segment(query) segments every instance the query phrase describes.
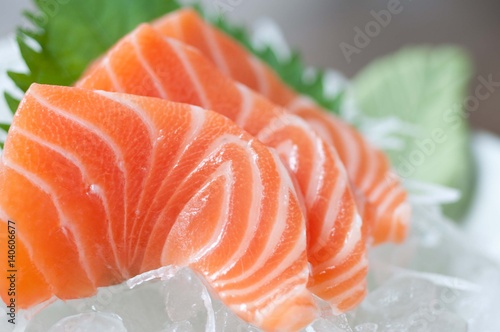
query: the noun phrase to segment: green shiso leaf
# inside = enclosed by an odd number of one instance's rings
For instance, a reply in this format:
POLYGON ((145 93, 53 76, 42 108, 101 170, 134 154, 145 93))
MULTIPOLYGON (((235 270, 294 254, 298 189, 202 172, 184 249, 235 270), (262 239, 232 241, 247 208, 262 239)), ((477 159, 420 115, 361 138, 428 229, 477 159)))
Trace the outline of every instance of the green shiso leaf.
MULTIPOLYGON (((32 83, 67 85, 74 83, 91 62, 105 52, 122 37, 132 30, 140 23, 150 21, 181 7, 173 0, 150 0, 146 1, 114 0, 101 1, 95 0, 80 1, 76 0, 61 0, 55 1, 33 0, 36 9, 32 12, 24 12, 25 17, 34 25, 31 29, 17 29, 17 41, 23 58, 29 70, 26 74, 9 72, 9 76, 22 91, 26 91, 32 83)), ((6 93, 6 99, 13 114, 17 110, 18 103, 13 96, 6 93)))
MULTIPOLYGON (((35 10, 23 14, 33 24, 33 29, 18 29, 17 34, 17 41, 24 60, 30 71, 26 73, 9 72, 9 76, 22 91, 26 91, 32 83, 63 85, 70 85, 76 81, 91 62, 104 53, 121 38, 141 23, 150 21, 182 7, 176 0, 109 0, 105 1, 91 0, 82 1, 74 0, 60 0, 54 1, 34 0, 35 10)), ((283 80, 300 92, 310 96, 329 109, 336 110, 339 104, 339 97, 329 98, 323 93, 323 73, 318 74, 313 80, 306 82, 302 79, 306 68, 296 52, 289 61, 280 62, 271 48, 258 50, 252 46, 249 36, 244 29, 230 25, 221 15, 213 19, 213 23, 241 43, 276 70, 283 80)), ((16 110, 20 102, 7 92, 5 97, 13 114, 16 110)), ((203 13, 201 6, 195 4, 195 8, 203 13)))
POLYGON ((474 169, 469 142, 469 131, 465 118, 468 117, 463 105, 466 98, 472 71, 469 58, 461 49, 453 47, 432 48, 428 47, 416 47, 402 50, 395 54, 375 61, 360 73, 353 82, 354 98, 362 113, 374 118, 396 117, 405 122, 412 124, 416 130, 413 134, 402 133, 398 136, 406 143, 402 151, 387 151, 396 171, 403 177, 439 184, 459 189, 462 194, 460 202, 445 206, 445 211, 451 218, 458 219, 463 216, 472 195, 474 179, 474 169))

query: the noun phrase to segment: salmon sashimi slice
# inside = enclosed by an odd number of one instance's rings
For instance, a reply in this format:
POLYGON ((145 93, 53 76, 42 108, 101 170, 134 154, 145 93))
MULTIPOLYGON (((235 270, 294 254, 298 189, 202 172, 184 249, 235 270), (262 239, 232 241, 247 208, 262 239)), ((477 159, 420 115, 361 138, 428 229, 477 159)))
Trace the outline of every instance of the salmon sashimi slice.
POLYGON ((252 55, 242 46, 206 22, 193 9, 183 9, 159 19, 155 24, 155 28, 165 36, 180 40, 198 49, 216 65, 225 74, 244 84, 307 121, 325 141, 334 145, 345 166, 351 182, 359 194, 359 209, 363 212, 364 232, 368 235, 367 241, 375 244, 388 241, 399 242, 406 237, 411 211, 406 192, 403 188, 397 175, 393 174, 387 157, 380 151, 371 145, 353 128, 325 110, 306 97, 299 95, 283 83, 277 75, 264 63, 252 55))
MULTIPOLYGON (((148 25, 142 25, 123 39, 86 72, 77 85, 84 88, 120 92, 164 98, 172 101, 189 103, 213 110, 226 116, 268 146, 275 149, 297 182, 305 202, 308 230, 308 255, 312 271, 310 282, 314 287, 315 294, 330 302, 339 311, 346 311, 363 299, 366 289, 366 282, 364 277, 342 287, 337 284, 344 274, 358 274, 367 276, 367 260, 364 253, 364 242, 361 233, 361 222, 345 170, 336 152, 331 145, 326 143, 299 117, 287 113, 284 109, 273 104, 244 86, 235 83, 223 74, 198 51, 175 40, 165 38, 148 25), (356 251, 360 259, 356 261, 348 260, 356 251), (338 289, 337 293, 330 293, 332 288, 338 289)), ((224 272, 225 290, 230 291, 245 278, 236 270, 232 268, 224 272)), ((151 231, 146 228, 132 230, 132 235, 151 231)), ((252 283, 253 269, 246 272, 247 282, 252 283)), ((167 213, 156 207, 148 212, 157 214, 167 213)), ((132 260, 143 260, 136 252, 132 260)), ((166 193, 160 195, 170 195, 171 188, 165 188, 166 193)), ((154 257, 153 253, 146 253, 146 257, 154 257)), ((143 246, 140 242, 135 248, 143 246)), ((139 235, 137 239, 145 239, 139 235)))
MULTIPOLYGON (((167 265, 189 266, 203 275, 229 307, 242 318, 265 330, 274 331, 298 330, 311 322, 318 313, 313 297, 307 287, 309 270, 306 247, 306 224, 293 183, 277 155, 224 116, 197 107, 158 99, 84 89, 34 84, 27 92, 15 116, 7 138, 0 165, 0 219, 2 223, 15 222, 19 252, 17 267, 19 281, 16 301, 18 308, 26 308, 54 296, 64 299, 79 298, 95 294, 97 287, 115 284, 149 269, 167 265), (128 238, 131 230, 141 230, 133 241, 128 238), (232 270, 232 282, 228 284, 225 273, 232 270), (142 260, 131 261, 132 253, 142 260)), ((3 300, 8 300, 7 287, 3 279, 1 293, 3 300)), ((7 227, 1 227, 0 239, 8 238, 7 227)))

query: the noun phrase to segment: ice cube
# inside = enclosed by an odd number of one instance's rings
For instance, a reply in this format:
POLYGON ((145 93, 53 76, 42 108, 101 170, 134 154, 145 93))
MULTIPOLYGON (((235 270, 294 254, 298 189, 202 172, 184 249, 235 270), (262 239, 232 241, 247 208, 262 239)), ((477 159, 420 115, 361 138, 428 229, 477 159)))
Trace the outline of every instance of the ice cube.
POLYGON ((375 322, 381 319, 388 320, 400 318, 404 317, 419 309, 423 305, 432 302, 435 297, 436 290, 434 285, 428 281, 407 277, 397 277, 387 281, 385 285, 378 288, 369 293, 365 300, 362 304, 359 311, 359 315, 363 315, 367 322, 375 322))
MULTIPOLYGON (((207 317, 207 310, 202 295, 205 290, 203 285, 189 269, 182 269, 175 276, 164 283, 165 291, 165 300, 167 313, 172 322, 179 322, 191 320, 200 320, 204 327, 207 317)), ((213 316, 211 308, 209 314, 213 316)), ((212 307, 209 303, 208 306, 212 307)))

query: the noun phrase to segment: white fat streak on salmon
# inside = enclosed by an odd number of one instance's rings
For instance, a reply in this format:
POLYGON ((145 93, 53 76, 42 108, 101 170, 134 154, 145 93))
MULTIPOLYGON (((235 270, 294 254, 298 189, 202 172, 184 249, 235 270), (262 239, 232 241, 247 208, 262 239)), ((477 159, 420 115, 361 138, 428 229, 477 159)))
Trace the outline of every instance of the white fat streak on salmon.
MULTIPOLYGON (((351 176, 358 173, 361 153, 359 145, 351 128, 341 122, 330 115, 325 113, 323 116, 327 117, 331 121, 326 121, 308 120, 308 121, 322 138, 329 143, 336 147, 341 144, 345 150, 350 152, 345 156, 348 159, 342 161, 349 175, 351 176), (335 142, 331 136, 331 131, 336 132, 340 138, 342 142, 335 142)), ((296 113, 303 109, 318 109, 317 105, 309 98, 304 96, 299 96, 293 100, 286 108, 293 113, 296 113)))
MULTIPOLYGON (((227 145, 235 144, 245 149, 248 155, 253 156, 249 160, 249 164, 253 165, 255 152, 250 147, 252 144, 253 140, 245 141, 239 136, 224 134, 215 139, 206 151, 202 158, 200 158, 201 161, 191 173, 194 174, 200 171, 209 162, 219 154, 224 151, 227 145)), ((230 259, 228 259, 229 264, 214 275, 220 276, 223 272, 232 268, 237 263, 236 259, 242 257, 246 252, 251 239, 254 237, 256 230, 257 232, 259 218, 256 216, 260 215, 260 206, 257 213, 259 213, 251 219, 247 227, 247 232, 245 232, 245 236, 239 247, 230 259), (248 231, 250 228, 250 234, 248 231)), ((218 245, 211 245, 210 242, 207 246, 207 250, 190 259, 194 262, 199 260, 208 255, 210 251, 218 247, 218 245)), ((220 228, 218 233, 213 233, 221 237, 211 239, 218 244, 222 238, 224 231, 220 228)), ((227 218, 228 214, 222 213, 217 227, 222 226, 227 218)), ((259 174, 254 177, 260 180, 260 171, 253 167, 254 173, 256 170, 259 174)), ((188 182, 190 178, 187 178, 177 187, 182 188, 184 183, 188 182)), ((213 276, 209 276, 210 280, 214 279, 213 276)), ((220 175, 216 171, 215 175, 220 175)), ((232 191, 228 190, 229 194, 232 191)), ((164 212, 163 210, 160 215, 164 212)))
POLYGON ((326 175, 325 165, 326 161, 326 152, 322 143, 321 139, 309 132, 309 137, 314 147, 314 157, 313 168, 310 180, 307 189, 306 198, 306 202, 311 206, 320 198, 318 194, 323 186, 326 175))
POLYGON ((307 122, 309 125, 323 140, 324 141, 331 146, 334 147, 334 143, 333 140, 328 131, 328 127, 327 129, 323 123, 314 119, 308 119, 307 122))
POLYGON ((188 56, 185 51, 186 47, 181 43, 175 40, 171 39, 166 39, 166 41, 170 46, 182 64, 191 81, 197 92, 201 104, 200 106, 206 109, 212 109, 211 103, 209 101, 206 95, 205 90, 201 83, 195 70, 189 61, 188 56))
POLYGON ((95 93, 126 107, 137 115, 143 123, 147 129, 150 140, 151 145, 154 146, 156 139, 159 135, 159 131, 151 119, 141 107, 128 98, 125 98, 123 95, 115 93, 103 91, 95 91, 95 93))
MULTIPOLYGON (((124 197, 127 197, 127 172, 125 168, 125 160, 122 152, 120 148, 111 137, 110 137, 95 125, 76 116, 56 106, 51 104, 42 97, 37 94, 33 88, 30 92, 31 96, 43 107, 48 110, 72 122, 90 132, 96 136, 112 150, 115 156, 115 166, 119 169, 123 176, 124 180, 124 197)), ((121 273, 125 277, 129 277, 126 268, 118 261, 118 267, 121 273)), ((127 226, 125 222, 124 227, 124 237, 120 246, 123 246, 126 242, 127 226)), ((127 203, 125 199, 123 200, 125 201, 122 221, 125 217, 127 209, 127 203)), ((107 213, 110 211, 107 200, 104 202, 107 213)), ((118 258, 118 252, 113 252, 114 256, 118 258)), ((122 224, 118 221, 114 221, 119 225, 122 224)), ((113 232, 111 232, 109 236, 113 237, 113 232)), ((117 239, 112 238, 116 243, 117 239)))
MULTIPOLYGON (((289 192, 293 192, 293 185, 288 175, 286 170, 275 153, 272 153, 274 159, 280 176, 280 189, 279 196, 275 199, 280 202, 278 211, 274 219, 274 223, 265 246, 258 258, 252 266, 247 266, 245 273, 229 279, 214 281, 214 285, 218 287, 224 287, 228 285, 236 284, 254 275, 259 269, 263 267, 268 260, 272 258, 272 254, 280 242, 282 233, 285 229, 288 215, 288 206, 290 197, 289 192), (283 179, 289 179, 285 183, 283 179)), ((305 227, 304 230, 304 240, 302 249, 305 248, 305 227)), ((300 247, 301 242, 299 238, 296 245, 300 247)), ((301 255, 294 252, 296 254, 295 259, 301 255)))
MULTIPOLYGON (((106 55, 102 62, 103 67, 112 83, 114 91, 125 91, 119 82, 115 72, 112 68, 111 66, 110 59, 111 58, 114 51, 114 49, 111 49, 110 53, 106 55)), ((84 79, 81 84, 85 85, 85 81, 87 78, 84 79)), ((93 77, 90 75, 86 77, 93 77)))
MULTIPOLYGON (((293 175, 297 172, 298 168, 299 160, 299 153, 297 145, 293 144, 292 140, 287 140, 281 142, 273 148, 280 157, 284 166, 287 170, 287 173, 293 176, 288 177, 291 179, 297 195, 299 205, 303 215, 306 216, 307 212, 306 203, 301 190, 298 179, 293 175)), ((261 131, 256 137, 263 142, 260 135, 261 131)), ((265 135, 269 134, 265 130, 265 135)))
MULTIPOLYGON (((159 135, 159 131, 151 119, 141 107, 135 103, 119 94, 102 91, 96 91, 95 93, 126 107, 137 115, 147 129, 151 146, 154 148, 156 140, 159 135)), ((142 206, 145 191, 144 188, 150 175, 154 157, 154 153, 150 153, 147 166, 146 176, 143 177, 140 189, 140 196, 136 203, 134 202, 129 202, 129 206, 135 203, 135 207, 134 210, 142 206)), ((133 220, 132 223, 131 234, 133 234, 140 223, 138 220, 133 220)), ((131 241, 133 237, 130 237, 127 247, 131 251, 132 245, 131 241)), ((134 214, 137 216, 141 213, 137 209, 134 214)), ((128 256, 132 255, 132 252, 128 252, 128 256)))
MULTIPOLYGON (((306 287, 309 272, 308 268, 305 268, 293 278, 291 278, 283 282, 271 292, 260 298, 248 304, 240 305, 240 311, 242 305, 247 309, 255 310, 255 321, 263 321, 265 318, 270 316, 275 309, 279 307, 282 303, 309 293, 306 287)), ((310 310, 310 306, 305 306, 310 310)))
POLYGON ((297 97, 290 101, 288 105, 286 105, 286 109, 293 113, 297 113, 300 109, 304 108, 315 107, 315 105, 308 97, 302 96, 297 96, 297 97))
MULTIPOLYGON (((175 156, 170 168, 163 179, 161 184, 158 188, 156 193, 150 203, 146 202, 151 208, 154 202, 158 199, 158 194, 164 186, 168 184, 171 173, 179 166, 179 163, 185 154, 191 147, 193 143, 199 135, 201 131, 204 127, 206 119, 205 111, 198 107, 194 106, 190 106, 189 110, 191 115, 190 128, 186 133, 181 146, 185 147, 181 150, 179 150, 175 156)), ((134 251, 133 262, 137 257, 138 253, 144 248, 135 247, 134 251)), ((138 233, 142 235, 144 223, 140 223, 141 225, 138 233)), ((146 213, 146 220, 150 214, 150 209, 146 213)), ((161 214, 159 214, 153 224, 155 224, 161 214)))
POLYGON ((389 206, 393 204, 394 202, 395 201, 401 197, 402 192, 395 187, 393 187, 383 198, 382 200, 378 202, 377 211, 379 217, 384 213, 388 211, 389 206))
MULTIPOLYGON (((277 250, 280 245, 288 245, 282 238, 287 226, 289 204, 293 190, 290 183, 285 183, 281 181, 280 185, 279 202, 283 202, 279 206, 278 212, 263 253, 267 255, 261 255, 256 263, 242 275, 227 282, 223 282, 221 286, 226 286, 245 279, 251 276, 260 268, 264 266, 266 262, 273 259, 273 253, 277 250)), ((277 278, 292 265, 297 262, 297 258, 301 256, 304 252, 306 241, 306 234, 305 223, 302 221, 302 228, 298 237, 294 245, 289 251, 285 258, 280 261, 267 275, 252 285, 245 288, 241 288, 221 291, 220 295, 229 297, 248 294, 256 292, 260 288, 277 278)), ((267 297, 269 294, 263 294, 262 298, 267 297)), ((279 160, 275 158, 276 162, 279 163, 279 160)), ((294 277, 299 279, 299 276, 294 277)), ((307 266, 305 269, 308 271, 307 266)))
POLYGON ((341 202, 344 194, 348 189, 347 186, 347 181, 345 177, 338 177, 335 182, 335 186, 333 190, 328 198, 328 208, 324 216, 322 226, 321 224, 320 238, 315 241, 314 246, 309 249, 311 255, 313 255, 323 248, 328 245, 331 240, 332 233, 336 228, 336 223, 339 212, 340 206, 339 202, 341 202))
POLYGON ((363 151, 362 148, 363 142, 360 142, 360 138, 355 135, 351 128, 346 125, 347 124, 342 124, 338 121, 329 121, 329 124, 333 127, 332 130, 338 133, 341 141, 335 144, 342 144, 344 150, 349 152, 343 157, 345 158, 343 161, 345 166, 352 181, 357 184, 357 188, 359 185, 359 177, 362 176, 359 172, 360 172, 360 165, 363 151))
MULTIPOLYGON (((377 211, 377 217, 380 218, 385 214, 392 213, 390 216, 391 219, 395 219, 396 217, 394 209, 392 212, 389 208, 396 200, 401 199, 402 192, 397 187, 393 187, 389 193, 385 195, 382 201, 378 202, 377 211)), ((396 234, 395 234, 398 222, 399 222, 397 219, 396 222, 391 222, 388 226, 390 232, 386 235, 387 239, 392 239, 392 240, 396 239, 396 234)), ((407 203, 404 201, 399 204, 398 208, 402 207, 403 212, 407 203)), ((389 218, 386 215, 385 218, 389 218)), ((409 209, 409 205, 407 208, 409 209)))
POLYGON ((181 16, 179 15, 175 12, 169 14, 160 20, 164 20, 169 22, 173 22, 173 26, 175 30, 175 35, 179 37, 179 40, 184 40, 184 34, 183 30, 181 26, 181 16))
POLYGON ((55 193, 53 188, 42 179, 36 175, 13 162, 9 160, 8 156, 4 155, 3 160, 5 166, 24 178, 48 196, 52 202, 57 212, 59 227, 61 231, 68 240, 74 246, 75 250, 78 254, 80 265, 81 265, 86 277, 95 288, 95 280, 91 277, 92 273, 86 257, 91 257, 93 253, 87 252, 87 250, 79 238, 80 234, 75 228, 74 224, 67 217, 63 211, 58 195, 55 193))
MULTIPOLYGON (((312 163, 314 166, 307 183, 303 183, 303 187, 307 188, 304 194, 307 206, 312 207, 318 199, 323 199, 326 197, 319 197, 318 193, 324 185, 325 175, 325 171, 326 156, 328 153, 335 162, 335 165, 341 165, 340 161, 335 151, 324 144, 321 138, 301 119, 294 116, 284 115, 272 121, 267 127, 260 131, 257 137, 262 141, 267 141, 273 133, 291 126, 298 128, 308 137, 310 143, 313 147, 314 155, 312 163)), ((329 211, 325 217, 323 224, 324 228, 321 233, 328 237, 336 219, 338 210, 338 203, 346 189, 346 184, 341 176, 336 182, 335 190, 330 198, 329 211)), ((288 158, 286 159, 289 169, 295 173, 297 172, 300 157, 297 152, 297 147, 292 141, 283 142, 276 147, 277 151, 288 158)), ((343 168, 337 170, 340 174, 345 175, 345 171, 343 168)))
POLYGON ((8 216, 6 212, 3 210, 1 206, 0 207, 0 222, 8 223, 6 222, 9 220, 11 220, 8 216))
MULTIPOLYGON (((358 178, 358 188, 364 193, 368 194, 369 190, 377 180, 377 171, 379 168, 379 160, 377 156, 376 150, 372 148, 366 143, 362 144, 360 144, 361 154, 363 157, 364 163, 369 163, 369 166, 359 173, 356 178, 358 178)), ((386 179, 380 179, 382 182, 386 179)), ((358 138, 362 139, 361 137, 358 138)))
POLYGON ((334 256, 327 261, 324 262, 313 267, 313 274, 316 274, 328 269, 333 266, 336 266, 340 264, 350 257, 352 253, 356 250, 356 245, 362 240, 361 227, 362 221, 360 215, 356 214, 350 226, 351 226, 344 240, 343 246, 341 250, 334 256))
MULTIPOLYGON (((355 296, 359 295, 359 293, 363 293, 366 292, 366 282, 363 280, 355 286, 346 290, 328 301, 330 304, 332 309, 332 313, 335 315, 339 315, 345 313, 345 310, 339 310, 338 307, 340 304, 346 300, 350 299, 355 296)), ((361 301, 361 296, 360 299, 361 301)))
MULTIPOLYGON (((199 190, 199 192, 204 192, 214 182, 221 177, 225 178, 224 185, 224 189, 222 208, 219 219, 214 227, 212 236, 203 247, 199 249, 196 255, 190 257, 188 264, 196 263, 203 258, 210 255, 213 250, 220 246, 223 240, 223 236, 229 227, 228 222, 231 209, 230 203, 233 192, 235 181, 232 169, 232 161, 227 161, 220 165, 211 176, 210 180, 203 184, 199 190)), ((179 213, 178 219, 182 217, 184 210, 179 213)), ((195 195, 194 199, 200 198, 195 195)))
MULTIPOLYGON (((267 127, 261 130, 257 137, 264 142, 268 140, 275 133, 288 128, 293 127, 297 128, 304 133, 307 137, 314 153, 312 163, 314 166, 308 178, 306 192, 303 192, 306 203, 311 208, 318 199, 318 193, 324 185, 325 173, 326 153, 322 140, 306 125, 302 119, 289 115, 285 114, 272 120, 267 127)), ((284 145, 280 144, 280 152, 287 156, 288 167, 295 173, 298 169, 299 160, 300 156, 296 152, 296 145, 291 140, 289 144, 284 145)))
POLYGON ((133 34, 129 37, 136 53, 137 58, 151 79, 157 91, 162 99, 169 99, 168 94, 163 85, 159 80, 157 76, 149 63, 145 58, 141 47, 137 39, 137 34, 133 34))
MULTIPOLYGON (((407 229, 409 223, 411 218, 411 205, 406 201, 403 202, 403 203, 398 206, 395 210, 393 214, 394 217, 397 221, 397 225, 406 229, 407 229)), ((392 228, 396 229, 396 225, 392 228)))
POLYGON ((251 309, 257 308, 261 308, 259 312, 264 314, 265 317, 266 311, 271 310, 279 306, 279 302, 277 301, 285 302, 290 299, 295 297, 295 295, 307 292, 307 288, 306 286, 309 275, 309 269, 307 266, 304 268, 292 278, 290 278, 280 283, 279 287, 275 287, 272 291, 257 299, 248 304, 245 304, 245 306, 251 309))
POLYGON ((241 108, 235 123, 242 128, 245 128, 249 116, 254 110, 254 103, 255 99, 254 97, 247 88, 239 84, 235 84, 240 94, 241 98, 241 108))
MULTIPOLYGON (((368 267, 368 262, 367 257, 363 255, 348 271, 334 278, 329 279, 322 282, 314 284, 314 286, 308 288, 314 292, 319 291, 323 291, 327 289, 336 287, 341 283, 349 280, 355 276, 358 273, 362 271, 368 267)), ((364 280, 360 281, 364 283, 364 280)))
MULTIPOLYGON (((298 169, 299 161, 299 154, 297 145, 293 144, 292 140, 285 140, 287 141, 282 141, 274 147, 274 148, 281 157, 284 162, 288 167, 291 173, 296 173, 298 169)), ((257 138, 261 139, 260 137, 257 138)), ((261 140, 264 141, 266 140, 261 140)))
POLYGON ((247 59, 247 60, 250 64, 252 67, 258 83, 258 87, 257 91, 263 95, 267 97, 269 97, 269 92, 270 88, 266 73, 266 69, 267 69, 258 59, 251 55, 249 55, 247 59))
MULTIPOLYGON (((267 126, 261 129, 256 136, 261 141, 265 143, 270 141, 276 133, 280 131, 286 131, 288 128, 293 127, 299 128, 303 131, 307 130, 302 124, 300 119, 286 114, 281 114, 270 121, 267 126)), ((291 136, 287 136, 290 138, 285 141, 281 141, 278 145, 273 148, 286 160, 285 164, 287 164, 289 170, 296 174, 300 163, 297 143, 296 145, 291 136)), ((312 163, 316 164, 317 160, 317 152, 312 163)), ((309 178, 307 183, 310 183, 309 178)))
POLYGON ((389 172, 388 176, 381 181, 378 181, 376 185, 370 190, 369 195, 370 202, 379 202, 384 199, 384 197, 388 195, 390 191, 394 191, 395 190, 401 192, 403 195, 405 192, 401 187, 398 179, 392 176, 389 172))
MULTIPOLYGON (((35 135, 19 127, 14 127, 12 131, 23 136, 47 149, 51 150, 64 158, 77 167, 82 177, 82 183, 94 183, 93 179, 91 179, 85 166, 74 154, 70 152, 35 135)), ((117 255, 118 250, 115 241, 114 242, 112 229, 110 221, 110 213, 106 195, 105 195, 98 185, 92 184, 90 190, 91 193, 98 196, 102 203, 107 217, 107 224, 108 236, 110 239, 109 243, 113 249, 114 258, 115 262, 115 266, 119 267, 119 259, 117 255)), ((87 259, 95 259, 91 256, 87 256, 87 259)))
POLYGON ((211 55, 211 59, 213 60, 220 71, 227 76, 231 77, 231 71, 227 64, 225 56, 222 52, 222 49, 218 43, 217 37, 215 33, 215 29, 209 28, 201 27, 201 32, 205 38, 204 39, 207 43, 211 55))
POLYGON ((224 275, 230 270, 236 266, 240 260, 246 253, 250 244, 256 233, 259 227, 260 221, 262 217, 261 212, 264 196, 264 188, 262 184, 262 178, 260 169, 257 166, 257 160, 258 156, 255 150, 251 146, 253 143, 253 139, 248 142, 243 141, 239 138, 233 136, 229 138, 225 134, 212 144, 212 149, 217 150, 223 147, 224 144, 236 144, 244 148, 249 158, 248 162, 252 169, 252 200, 249 213, 248 222, 243 239, 242 239, 238 248, 233 254, 229 260, 227 265, 219 271, 211 276, 211 280, 215 280, 224 275))

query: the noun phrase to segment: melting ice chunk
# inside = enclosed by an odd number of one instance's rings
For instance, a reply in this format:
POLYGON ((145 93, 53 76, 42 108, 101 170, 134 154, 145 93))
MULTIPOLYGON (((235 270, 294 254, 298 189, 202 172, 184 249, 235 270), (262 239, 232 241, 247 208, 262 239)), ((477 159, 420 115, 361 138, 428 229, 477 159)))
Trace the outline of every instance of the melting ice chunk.
POLYGON ((57 300, 48 305, 31 319, 25 331, 30 332, 41 331, 60 332, 65 331, 120 332, 149 331, 153 332, 222 331, 258 331, 231 312, 216 296, 211 293, 201 277, 188 268, 164 267, 157 270, 147 272, 131 279, 123 284, 99 289, 95 296, 84 299, 65 301, 57 300))

